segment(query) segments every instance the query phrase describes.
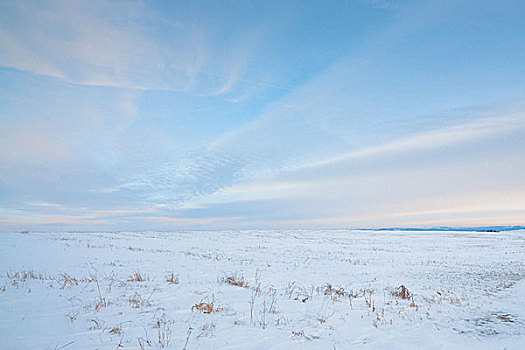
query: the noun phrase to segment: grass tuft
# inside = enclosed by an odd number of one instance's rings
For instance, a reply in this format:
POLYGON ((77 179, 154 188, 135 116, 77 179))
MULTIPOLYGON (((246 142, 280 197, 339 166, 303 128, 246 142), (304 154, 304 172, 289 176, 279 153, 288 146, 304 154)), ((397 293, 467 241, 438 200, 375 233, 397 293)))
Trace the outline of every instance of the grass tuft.
POLYGON ((180 277, 176 276, 172 271, 169 276, 167 278, 166 282, 170 283, 171 284, 179 284, 179 278, 180 277))
POLYGON ((225 283, 229 285, 236 286, 244 288, 249 288, 249 286, 247 282, 244 278, 243 276, 229 275, 231 276, 225 276, 221 279, 221 283, 225 283))
POLYGON ((391 291, 392 296, 406 300, 414 299, 413 298, 413 293, 410 292, 406 286, 402 285, 397 288, 391 291))
POLYGON ((145 279, 141 274, 139 271, 135 271, 128 279, 129 282, 141 282, 145 281, 145 279))

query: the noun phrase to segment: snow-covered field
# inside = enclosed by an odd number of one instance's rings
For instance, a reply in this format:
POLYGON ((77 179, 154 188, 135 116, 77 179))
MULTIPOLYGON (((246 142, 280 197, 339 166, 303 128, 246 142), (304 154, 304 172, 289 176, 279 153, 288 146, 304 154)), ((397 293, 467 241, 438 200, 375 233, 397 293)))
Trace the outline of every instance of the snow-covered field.
POLYGON ((331 231, 223 231, 193 232, 19 233, 0 233, 0 349, 151 349, 159 348, 188 349, 332 349, 364 348, 397 349, 415 348, 436 349, 452 348, 465 349, 524 349, 525 342, 525 230, 499 233, 331 231))

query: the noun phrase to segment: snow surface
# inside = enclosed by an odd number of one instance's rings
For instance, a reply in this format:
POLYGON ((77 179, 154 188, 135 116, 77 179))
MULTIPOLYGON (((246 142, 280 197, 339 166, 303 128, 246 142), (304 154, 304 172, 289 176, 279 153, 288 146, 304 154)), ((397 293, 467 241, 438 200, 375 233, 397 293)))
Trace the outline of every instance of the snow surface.
POLYGON ((525 230, 496 233, 463 232, 329 231, 222 231, 192 232, 0 233, 0 349, 153 349, 157 348, 190 349, 349 349, 354 348, 393 349, 525 349, 525 230), (409 294, 402 295, 401 284, 407 288, 409 294))

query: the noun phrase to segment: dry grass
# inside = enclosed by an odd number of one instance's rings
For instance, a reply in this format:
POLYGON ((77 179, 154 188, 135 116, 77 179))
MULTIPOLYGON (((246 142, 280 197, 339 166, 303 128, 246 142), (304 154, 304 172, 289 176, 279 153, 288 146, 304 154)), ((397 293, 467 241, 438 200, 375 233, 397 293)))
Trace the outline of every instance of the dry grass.
POLYGON ((78 279, 75 278, 71 276, 66 273, 62 274, 57 281, 62 283, 62 287, 61 285, 60 289, 65 289, 68 285, 69 287, 74 286, 78 286, 79 282, 78 279))
POLYGON ((92 276, 93 280, 96 284, 98 293, 98 301, 96 305, 95 306, 95 311, 97 311, 97 312, 103 307, 107 307, 112 303, 108 301, 107 302, 105 297, 102 297, 102 296, 99 284, 97 279, 96 276, 92 276))
POLYGON ((171 328, 172 323, 173 325, 173 320, 166 318, 166 315, 161 316, 163 317, 157 319, 154 327, 158 329, 158 333, 157 344, 160 348, 168 348, 171 340, 172 333, 171 328))
POLYGON ((142 282, 146 280, 146 278, 142 276, 142 275, 139 271, 135 271, 128 279, 127 281, 132 282, 142 282))
POLYGON ((341 298, 349 296, 348 292, 345 291, 343 287, 335 288, 329 283, 327 283, 324 288, 323 292, 325 296, 330 296, 330 297, 333 301, 337 301, 341 298))
POLYGON ((99 300, 95 306, 94 310, 98 312, 101 308, 110 306, 111 304, 111 302, 105 300, 107 299, 103 298, 99 300))
POLYGON ((187 335, 184 347, 183 346, 183 350, 186 350, 187 348, 188 343, 193 329, 192 327, 189 327, 187 333, 187 335))
POLYGON ((215 303, 214 296, 212 296, 212 301, 210 302, 206 302, 202 300, 198 303, 193 306, 192 308, 192 312, 195 310, 199 311, 206 314, 209 314, 218 312, 222 310, 222 308, 215 306, 215 303))
POLYGON ((229 285, 236 286, 244 288, 249 288, 249 286, 247 282, 244 278, 243 276, 229 275, 231 276, 225 276, 221 279, 221 283, 225 283, 229 285))
POLYGON ((95 318, 89 320, 90 325, 88 329, 91 330, 97 330, 102 329, 102 328, 105 323, 106 322, 97 318, 95 318))
POLYGON ((296 331, 292 330, 291 332, 294 339, 297 340, 302 340, 311 341, 315 339, 319 339, 319 336, 309 336, 305 334, 303 330, 296 331))
POLYGON ((179 284, 179 278, 180 277, 176 276, 172 271, 169 276, 167 278, 166 282, 170 283, 171 284, 179 284))
POLYGON ((120 335, 122 332, 122 324, 120 324, 116 326, 109 330, 109 333, 115 335, 120 335))
POLYGON ((192 312, 195 310, 197 310, 202 312, 206 314, 210 314, 217 311, 214 309, 214 305, 213 303, 209 303, 202 302, 195 304, 192 308, 192 312))
POLYGON ((376 308, 375 307, 375 303, 372 297, 372 295, 374 292, 374 290, 369 288, 367 288, 361 290, 366 306, 372 310, 372 312, 375 312, 376 308))
POLYGON ((397 288, 391 291, 392 296, 405 300, 411 300, 411 298, 413 302, 413 293, 410 292, 406 286, 402 285, 397 288))
POLYGON ((153 305, 149 302, 150 298, 145 299, 138 293, 136 291, 133 297, 129 297, 128 302, 134 308, 149 307, 153 305))
POLYGON ((13 281, 25 282, 26 281, 31 279, 36 280, 50 280, 52 279, 46 276, 42 273, 38 273, 32 270, 23 270, 25 271, 20 271, 13 273, 11 273, 7 272, 6 274, 7 278, 12 280, 13 281))
POLYGON ((128 250, 133 251, 139 251, 141 252, 145 250, 141 248, 139 248, 129 246, 128 249, 128 250))
POLYGON ((77 310, 72 309, 66 316, 70 321, 72 323, 76 320, 80 312, 77 310))
POLYGON ((216 326, 214 323, 207 323, 200 327, 200 333, 194 337, 197 338, 205 337, 211 335, 212 335, 215 330, 216 326))

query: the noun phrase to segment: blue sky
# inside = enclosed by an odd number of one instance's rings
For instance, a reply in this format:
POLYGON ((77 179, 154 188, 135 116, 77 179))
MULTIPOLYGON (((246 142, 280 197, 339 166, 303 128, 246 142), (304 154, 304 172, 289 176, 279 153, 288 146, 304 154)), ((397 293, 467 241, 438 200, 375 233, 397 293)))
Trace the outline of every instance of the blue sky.
POLYGON ((392 1, 371 0, 339 1, 1 1, 0 9, 0 229, 73 229, 102 230, 135 229, 350 228, 509 225, 525 224, 525 3, 521 1, 392 1))

